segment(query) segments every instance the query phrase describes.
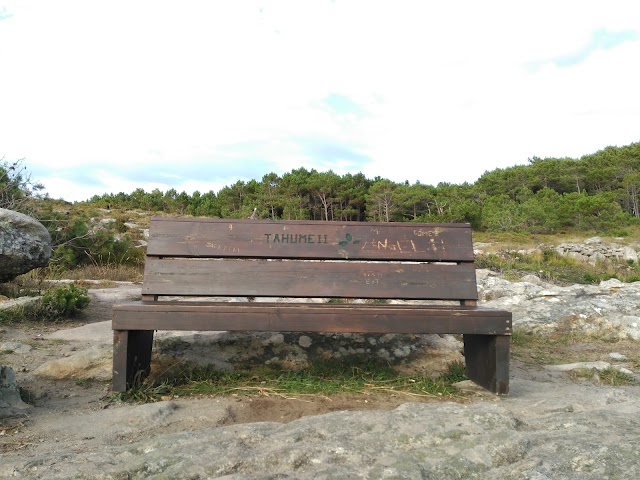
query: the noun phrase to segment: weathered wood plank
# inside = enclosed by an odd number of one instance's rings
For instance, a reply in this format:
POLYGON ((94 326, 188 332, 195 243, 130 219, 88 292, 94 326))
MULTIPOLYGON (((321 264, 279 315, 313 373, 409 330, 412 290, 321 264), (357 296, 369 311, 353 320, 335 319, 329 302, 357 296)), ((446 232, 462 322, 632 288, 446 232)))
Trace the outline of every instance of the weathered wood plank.
POLYGON ((128 331, 114 330, 113 351, 112 380, 112 390, 115 392, 125 392, 127 389, 127 355, 129 339, 128 331))
POLYGON ((148 255, 157 256, 277 258, 336 259, 401 260, 473 262, 471 227, 465 224, 389 223, 346 222, 278 221, 232 220, 226 219, 177 219, 153 218, 150 225, 150 235, 147 251, 148 255))
POLYGON ((451 265, 406 263, 402 264, 355 262, 281 261, 227 259, 223 260, 174 258, 168 259, 148 258, 145 267, 145 275, 142 294, 166 295, 217 296, 280 296, 305 297, 384 298, 457 300, 478 298, 474 264, 451 265))
POLYGON ((507 394, 509 390, 509 352, 510 336, 498 336, 487 335, 467 334, 463 336, 466 373, 469 379, 490 391, 499 394, 507 394))
POLYGON ((154 328, 164 330, 302 331, 321 332, 419 333, 441 333, 509 335, 511 331, 511 313, 490 309, 456 306, 435 306, 347 304, 262 303, 214 302, 159 302, 147 303, 139 302, 134 304, 115 305, 113 311, 113 328, 121 330, 154 328))
POLYGON ((150 366, 152 350, 153 336, 153 329, 129 329, 119 330, 114 327, 113 371, 112 388, 114 392, 123 392, 132 387, 137 383, 141 383, 150 372, 150 366))

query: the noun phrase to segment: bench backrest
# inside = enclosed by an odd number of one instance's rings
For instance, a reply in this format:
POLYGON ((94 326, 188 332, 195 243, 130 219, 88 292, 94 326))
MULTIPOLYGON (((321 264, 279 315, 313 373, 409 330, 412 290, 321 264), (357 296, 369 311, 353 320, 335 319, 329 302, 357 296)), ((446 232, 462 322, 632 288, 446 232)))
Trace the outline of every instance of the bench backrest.
POLYGON ((278 221, 188 218, 153 218, 151 222, 142 294, 147 298, 166 295, 175 296, 329 297, 340 298, 458 300, 462 303, 473 304, 477 296, 471 229, 468 224, 278 221))

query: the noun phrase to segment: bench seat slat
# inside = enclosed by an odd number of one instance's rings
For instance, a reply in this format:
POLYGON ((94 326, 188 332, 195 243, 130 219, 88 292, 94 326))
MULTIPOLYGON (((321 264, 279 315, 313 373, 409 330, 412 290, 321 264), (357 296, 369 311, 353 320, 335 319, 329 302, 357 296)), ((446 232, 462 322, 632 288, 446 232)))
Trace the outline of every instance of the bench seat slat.
POLYGON ((138 302, 124 305, 116 305, 113 309, 113 330, 141 330, 148 329, 171 330, 221 330, 339 332, 403 333, 440 333, 509 335, 511 331, 511 312, 478 307, 450 306, 347 304, 266 303, 220 302, 138 302))
POLYGON ((430 299, 446 300, 477 299, 477 289, 474 265, 470 263, 457 265, 413 263, 398 263, 336 262, 280 261, 226 259, 222 260, 173 258, 169 259, 147 258, 142 294, 187 296, 261 296, 372 298, 430 299))
POLYGON ((146 254, 156 256, 213 257, 287 258, 326 259, 403 260, 473 262, 471 230, 468 224, 381 223, 353 222, 269 221, 209 219, 154 219, 152 223, 153 232, 150 236, 146 254))

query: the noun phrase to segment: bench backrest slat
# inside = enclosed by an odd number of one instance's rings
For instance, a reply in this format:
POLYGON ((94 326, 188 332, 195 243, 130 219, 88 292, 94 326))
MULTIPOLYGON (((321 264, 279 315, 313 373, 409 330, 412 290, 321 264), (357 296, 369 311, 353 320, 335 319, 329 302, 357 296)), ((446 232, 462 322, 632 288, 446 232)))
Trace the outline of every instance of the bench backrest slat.
POLYGON ((474 265, 470 264, 451 265, 416 263, 379 263, 357 262, 276 260, 278 261, 233 259, 216 260, 206 259, 185 259, 181 258, 161 259, 151 257, 147 259, 143 294, 194 296, 220 296, 329 297, 362 298, 433 299, 444 300, 477 299, 474 265))
POLYGON ((267 221, 215 219, 152 219, 150 238, 146 254, 154 256, 215 257, 340 259, 474 262, 470 226, 463 224, 386 223, 350 222, 267 221))
POLYGON ((227 219, 153 218, 151 222, 143 289, 143 295, 192 296, 230 296, 384 298, 440 300, 476 300, 477 296, 471 229, 467 224, 390 223, 233 220, 227 219))

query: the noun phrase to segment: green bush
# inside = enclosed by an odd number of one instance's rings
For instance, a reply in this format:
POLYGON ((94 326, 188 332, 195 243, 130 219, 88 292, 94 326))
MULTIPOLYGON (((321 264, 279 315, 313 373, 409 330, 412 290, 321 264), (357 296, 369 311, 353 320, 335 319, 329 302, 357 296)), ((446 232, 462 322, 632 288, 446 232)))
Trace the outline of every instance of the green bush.
POLYGON ((71 317, 84 308, 90 303, 90 298, 87 289, 71 284, 50 289, 45 292, 41 300, 41 303, 45 310, 53 317, 61 318, 62 317, 71 317))

